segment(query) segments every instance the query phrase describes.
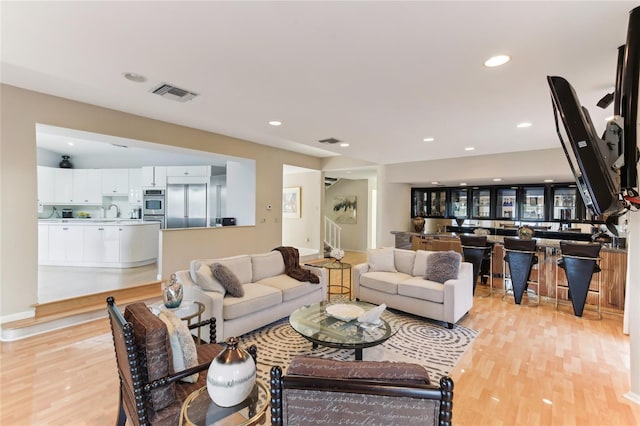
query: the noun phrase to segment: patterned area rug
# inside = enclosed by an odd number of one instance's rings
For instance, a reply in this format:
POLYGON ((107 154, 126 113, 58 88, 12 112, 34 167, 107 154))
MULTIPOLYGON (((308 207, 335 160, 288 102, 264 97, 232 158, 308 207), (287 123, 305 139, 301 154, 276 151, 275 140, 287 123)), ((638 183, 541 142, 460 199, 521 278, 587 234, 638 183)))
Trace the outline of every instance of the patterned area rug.
MULTIPOLYGON (((477 331, 457 325, 451 330, 440 323, 397 311, 392 311, 395 315, 394 321, 399 325, 399 331, 387 341, 380 345, 363 349, 363 360, 377 360, 418 363, 424 366, 428 371, 432 382, 436 384, 443 375, 448 375, 477 335, 477 331)), ((292 357, 299 355, 310 355, 342 360, 354 360, 354 351, 320 346, 315 350, 312 349, 312 344, 298 333, 289 325, 288 317, 239 337, 243 348, 255 343, 258 349, 258 377, 265 383, 269 383, 269 372, 272 366, 279 365, 286 371, 292 357)))

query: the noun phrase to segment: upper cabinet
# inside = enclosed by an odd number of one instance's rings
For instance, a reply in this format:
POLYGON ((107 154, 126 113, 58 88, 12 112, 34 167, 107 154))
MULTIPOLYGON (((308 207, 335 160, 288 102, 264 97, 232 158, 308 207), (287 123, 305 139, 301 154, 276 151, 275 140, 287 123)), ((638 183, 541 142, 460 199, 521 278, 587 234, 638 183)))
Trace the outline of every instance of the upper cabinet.
POLYGON ((128 170, 129 190, 128 198, 129 203, 136 204, 142 204, 142 169, 138 168, 132 168, 128 170))
POLYGON ((167 166, 166 169, 166 177, 207 177, 211 176, 211 166, 167 166))
POLYGON ((520 219, 523 220, 542 221, 547 219, 545 213, 546 212, 545 205, 545 187, 542 186, 538 187, 522 187, 522 199, 520 215, 520 219))
POLYGON ((38 203, 45 204, 50 203, 54 201, 55 194, 54 191, 55 186, 54 179, 54 168, 41 166, 37 166, 38 203))
POLYGON ((161 166, 148 166, 142 167, 141 174, 141 186, 144 188, 148 187, 161 189, 166 187, 167 167, 161 166))
POLYGON ((514 220, 518 220, 517 199, 517 188, 496 188, 496 213, 494 217, 497 219, 514 220))
POLYGON ((452 189, 450 192, 450 208, 449 217, 458 218, 465 218, 469 217, 469 193, 468 189, 452 189))
POLYGON ((101 180, 101 170, 97 169, 73 169, 72 190, 72 202, 75 204, 102 204, 102 194, 100 190, 101 180))
POLYGON ((551 197, 552 203, 551 220, 567 222, 578 219, 579 217, 583 216, 580 206, 577 187, 575 186, 559 186, 551 188, 551 197))
POLYGON ((102 169, 102 195, 107 196, 129 196, 129 173, 128 169, 102 169))
POLYGON ((54 178, 54 201, 64 204, 65 203, 73 203, 73 169, 53 168, 54 178))
POLYGON ((471 190, 472 195, 471 212, 471 217, 475 219, 488 219, 492 217, 491 200, 491 189, 486 189, 475 188, 471 190))

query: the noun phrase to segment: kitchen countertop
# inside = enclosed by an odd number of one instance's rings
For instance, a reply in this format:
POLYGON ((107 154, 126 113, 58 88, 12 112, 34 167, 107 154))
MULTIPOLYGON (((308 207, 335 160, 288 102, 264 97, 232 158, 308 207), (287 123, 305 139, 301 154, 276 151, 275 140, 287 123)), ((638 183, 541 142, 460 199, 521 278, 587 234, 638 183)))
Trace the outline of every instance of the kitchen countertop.
POLYGON ((85 218, 73 218, 65 219, 57 218, 55 219, 39 219, 37 223, 46 224, 61 224, 73 226, 82 225, 99 225, 114 226, 125 225, 129 226, 152 225, 160 225, 160 223, 156 221, 145 221, 141 219, 128 219, 124 218, 116 219, 109 218, 101 219, 85 218))

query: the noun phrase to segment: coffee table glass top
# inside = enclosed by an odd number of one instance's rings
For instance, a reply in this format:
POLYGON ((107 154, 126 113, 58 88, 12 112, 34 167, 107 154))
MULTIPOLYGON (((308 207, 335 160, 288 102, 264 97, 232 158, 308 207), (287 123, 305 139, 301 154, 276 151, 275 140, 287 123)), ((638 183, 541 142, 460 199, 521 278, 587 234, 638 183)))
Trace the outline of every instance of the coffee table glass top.
MULTIPOLYGON (((328 314, 325 308, 338 303, 326 301, 302 307, 293 312, 289 318, 290 325, 299 333, 311 342, 325 346, 347 349, 359 349, 378 345, 392 336, 399 330, 392 320, 394 314, 386 310, 382 313, 380 324, 376 325, 360 323, 355 319, 349 320, 339 319, 328 314)), ((360 308, 366 311, 377 306, 368 303, 353 301, 345 303, 360 308)))

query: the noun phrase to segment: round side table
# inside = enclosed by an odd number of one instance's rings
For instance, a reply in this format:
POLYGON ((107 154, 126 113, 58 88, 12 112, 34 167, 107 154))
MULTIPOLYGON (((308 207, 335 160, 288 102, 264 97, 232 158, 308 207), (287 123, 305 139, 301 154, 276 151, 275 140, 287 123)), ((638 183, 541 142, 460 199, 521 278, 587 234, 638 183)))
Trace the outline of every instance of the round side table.
POLYGON ((328 269, 328 300, 332 294, 336 294, 343 295, 348 294, 349 300, 353 299, 352 298, 352 288, 351 281, 352 265, 344 262, 333 261, 322 264, 321 266, 328 269), (340 271, 340 284, 331 284, 331 273, 335 270, 340 271), (345 284, 344 276, 345 270, 348 274, 349 279, 348 284, 345 284), (332 287, 339 289, 338 292, 332 292, 332 287))

